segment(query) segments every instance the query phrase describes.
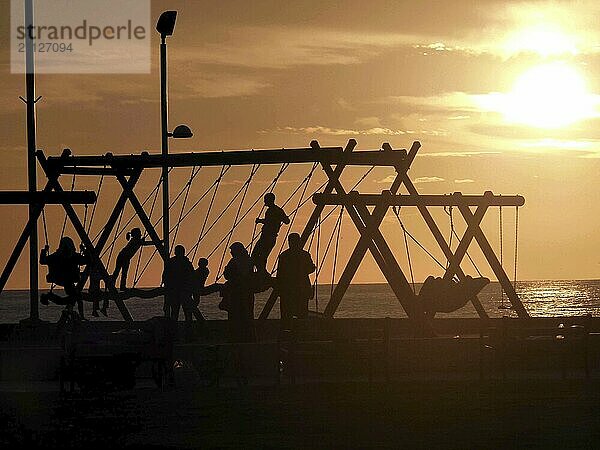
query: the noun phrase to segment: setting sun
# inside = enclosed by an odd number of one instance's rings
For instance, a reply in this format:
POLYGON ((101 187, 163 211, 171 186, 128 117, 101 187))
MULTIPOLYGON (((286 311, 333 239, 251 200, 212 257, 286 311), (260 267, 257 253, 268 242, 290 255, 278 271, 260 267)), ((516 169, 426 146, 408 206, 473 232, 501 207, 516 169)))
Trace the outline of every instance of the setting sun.
POLYGON ((510 123, 527 125, 540 128, 558 128, 567 126, 581 120, 595 116, 596 97, 588 92, 585 81, 581 74, 571 66, 561 63, 552 63, 534 67, 518 77, 511 92, 504 94, 497 93, 479 97, 479 105, 486 109, 499 112, 503 115, 506 122, 510 123))
POLYGON ((577 71, 566 65, 555 63, 536 67, 526 72, 518 78, 512 91, 509 95, 507 107, 504 113, 508 121, 544 128, 555 128, 568 125, 592 115, 594 110, 592 97, 588 94, 584 79, 577 71))

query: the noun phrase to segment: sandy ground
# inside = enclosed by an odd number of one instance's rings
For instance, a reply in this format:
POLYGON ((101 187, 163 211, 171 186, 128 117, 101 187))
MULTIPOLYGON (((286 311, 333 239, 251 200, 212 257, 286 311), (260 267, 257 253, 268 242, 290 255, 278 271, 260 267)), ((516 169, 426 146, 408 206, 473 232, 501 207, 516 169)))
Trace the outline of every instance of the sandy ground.
POLYGON ((476 382, 472 381, 411 380, 369 383, 363 382, 260 385, 207 387, 188 374, 178 374, 176 386, 162 391, 143 380, 134 389, 100 396, 81 396, 59 397, 57 384, 21 385, 0 385, 0 448, 104 448, 353 448, 449 448, 464 449, 489 448, 598 448, 600 444, 600 381, 588 382, 580 380, 545 380, 476 382))

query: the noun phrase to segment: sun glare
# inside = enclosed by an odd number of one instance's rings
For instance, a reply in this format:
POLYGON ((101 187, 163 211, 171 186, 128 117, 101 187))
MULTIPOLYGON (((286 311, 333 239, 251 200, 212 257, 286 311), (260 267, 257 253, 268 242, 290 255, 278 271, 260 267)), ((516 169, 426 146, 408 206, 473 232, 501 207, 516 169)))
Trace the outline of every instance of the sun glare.
POLYGON ((521 75, 516 81, 512 91, 506 94, 495 93, 479 97, 478 102, 479 106, 484 109, 499 112, 503 115, 506 122, 541 128, 558 128, 567 126, 584 119, 596 116, 596 97, 588 93, 585 80, 577 70, 565 63, 551 63, 534 67, 521 75))
POLYGON ((554 55, 562 55, 569 54, 576 55, 578 52, 578 46, 575 37, 569 34, 565 33, 559 28, 555 26, 545 24, 524 29, 514 33, 508 38, 505 45, 505 49, 510 55, 522 52, 531 52, 536 53, 544 57, 548 57, 554 55))

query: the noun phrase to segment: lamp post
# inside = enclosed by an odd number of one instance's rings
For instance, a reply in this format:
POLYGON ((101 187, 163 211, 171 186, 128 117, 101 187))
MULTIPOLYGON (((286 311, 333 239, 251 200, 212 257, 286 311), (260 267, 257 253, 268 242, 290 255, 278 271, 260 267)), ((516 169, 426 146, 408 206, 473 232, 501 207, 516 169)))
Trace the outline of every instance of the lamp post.
MULTIPOLYGON (((179 125, 171 132, 168 131, 168 111, 167 88, 167 53, 166 38, 172 35, 174 30, 177 16, 177 11, 166 11, 162 13, 157 22, 156 29, 161 36, 160 53, 161 107, 161 154, 166 157, 169 153, 168 146, 168 141, 169 137, 176 138, 189 138, 194 135, 188 126, 184 125, 179 125)), ((170 225, 169 214, 169 186, 168 175, 169 169, 165 157, 165 162, 162 167, 162 195, 163 231, 163 244, 166 256, 170 255, 169 234, 170 225)))
MULTIPOLYGON (((36 150, 36 128, 35 105, 37 101, 35 93, 35 81, 34 42, 30 35, 27 33, 26 46, 26 100, 25 100, 27 111, 27 139, 28 147, 27 156, 28 178, 28 192, 37 192, 37 183, 36 170, 37 166, 35 154, 36 150)), ((38 277, 38 237, 37 218, 35 224, 31 229, 31 233, 29 237, 29 245, 30 311, 29 322, 34 323, 39 322, 38 297, 39 282, 38 277)), ((33 26, 33 0, 25 0, 25 22, 26 30, 33 26)), ((32 220, 36 212, 37 205, 29 204, 29 220, 32 220)))
MULTIPOLYGON (((168 118, 167 95, 167 56, 166 37, 172 35, 174 30, 177 15, 177 11, 165 11, 160 16, 155 29, 161 34, 160 55, 161 107, 161 152, 164 157, 168 155, 168 118)), ((162 197, 163 203, 162 207, 163 219, 163 244, 167 258, 170 252, 169 247, 169 193, 168 168, 165 158, 165 163, 162 167, 162 197)))

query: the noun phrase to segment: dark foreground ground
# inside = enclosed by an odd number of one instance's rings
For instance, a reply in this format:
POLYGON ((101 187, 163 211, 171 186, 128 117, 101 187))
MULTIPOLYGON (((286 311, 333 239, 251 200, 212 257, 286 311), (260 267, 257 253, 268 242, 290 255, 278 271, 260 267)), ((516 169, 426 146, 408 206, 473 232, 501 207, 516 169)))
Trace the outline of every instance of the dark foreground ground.
POLYGON ((133 390, 108 394, 103 397, 59 397, 57 385, 47 384, 19 393, 16 384, 0 386, 0 449, 26 448, 204 448, 208 447, 247 448, 354 448, 381 447, 474 449, 479 448, 600 448, 600 383, 577 380, 462 381, 414 381, 331 383, 307 383, 294 385, 238 386, 208 387, 187 381, 183 373, 175 387, 161 391, 149 384, 141 383, 133 390))

